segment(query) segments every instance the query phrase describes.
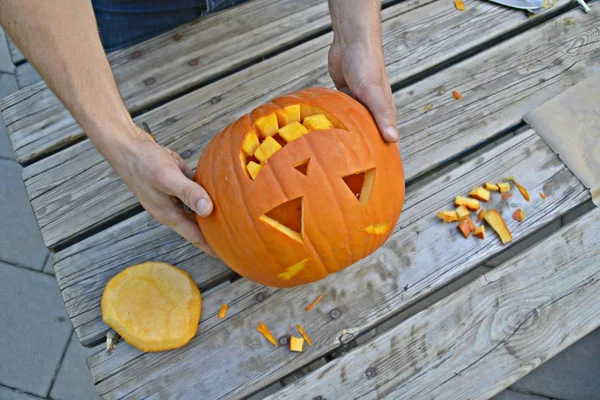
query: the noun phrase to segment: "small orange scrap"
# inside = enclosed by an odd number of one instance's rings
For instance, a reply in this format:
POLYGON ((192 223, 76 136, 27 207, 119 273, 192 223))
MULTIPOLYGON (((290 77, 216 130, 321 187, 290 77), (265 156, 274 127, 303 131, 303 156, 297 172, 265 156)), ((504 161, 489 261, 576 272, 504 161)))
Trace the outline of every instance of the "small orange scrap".
POLYGON ((300 324, 297 324, 296 326, 298 330, 304 339, 308 344, 310 346, 312 346, 312 342, 310 338, 306 332, 300 324))
POLYGON ((465 238, 469 238, 469 237, 472 233, 472 231, 466 218, 464 220, 463 218, 457 226, 457 229, 462 233, 465 238))
POLYGON ((306 307, 305 311, 307 311, 307 312, 311 310, 322 300, 323 296, 323 294, 320 294, 310 305, 306 307))
POLYGON ((218 315, 218 319, 222 319, 225 318, 226 314, 227 314, 228 306, 226 303, 222 303, 222 305, 219 311, 218 315))
POLYGON ((482 210, 478 213, 477 218, 477 222, 481 222, 481 220, 482 220, 485 213, 485 210, 484 209, 480 209, 482 210))
POLYGON ((548 197, 547 196, 545 193, 541 192, 539 192, 540 197, 544 200, 548 197))
POLYGON ((512 193, 510 193, 506 192, 508 193, 503 193, 501 196, 501 197, 503 200, 507 200, 511 198, 513 196, 512 193))
POLYGON ((258 326, 256 326, 257 331, 262 334, 265 338, 275 346, 276 346, 277 348, 278 344, 274 337, 268 328, 264 323, 260 322, 258 326))
POLYGON ((516 181, 514 177, 510 177, 505 179, 505 180, 509 180, 513 182, 525 199, 525 200, 529 202, 530 200, 530 196, 527 190, 520 184, 516 181))
MULTIPOLYGON (((452 93, 454 99, 458 100, 462 98, 462 96, 459 91, 454 90, 452 93)), ((456 0, 458 1, 462 4, 462 1, 460 0, 456 0)), ((464 4, 463 6, 462 6, 464 11, 464 4)))
POLYGON ((465 11, 465 6, 462 0, 454 0, 454 2, 455 8, 461 11, 465 11))
POLYGON ((519 208, 514 212, 512 217, 513 217, 514 220, 521 222, 524 220, 525 216, 523 211, 519 208))

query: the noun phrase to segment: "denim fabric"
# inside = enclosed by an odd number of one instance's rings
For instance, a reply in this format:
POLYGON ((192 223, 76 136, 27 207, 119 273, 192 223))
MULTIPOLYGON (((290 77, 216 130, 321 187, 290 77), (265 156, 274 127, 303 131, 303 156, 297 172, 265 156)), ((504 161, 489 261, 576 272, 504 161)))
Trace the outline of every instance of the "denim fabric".
POLYGON ((91 0, 99 29, 100 38, 106 52, 130 46, 170 30, 177 26, 198 18, 244 2, 249 0, 91 0))

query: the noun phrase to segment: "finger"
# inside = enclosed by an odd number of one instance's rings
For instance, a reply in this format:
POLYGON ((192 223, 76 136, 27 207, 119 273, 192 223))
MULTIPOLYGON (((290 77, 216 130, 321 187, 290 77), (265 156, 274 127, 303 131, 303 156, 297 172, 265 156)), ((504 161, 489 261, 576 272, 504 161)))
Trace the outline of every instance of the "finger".
POLYGON ((167 150, 172 158, 176 161, 179 168, 184 174, 189 179, 193 180, 194 176, 194 174, 192 170, 178 153, 172 151, 168 149, 167 150))
POLYGON ((341 91, 349 91, 343 72, 342 63, 342 56, 341 51, 339 46, 333 43, 330 48, 328 55, 328 70, 331 78, 336 88, 341 91))
POLYGON ((177 173, 167 174, 160 182, 160 189, 173 196, 177 197, 186 205, 202 217, 210 215, 213 209, 213 204, 206 190, 194 181, 189 179, 182 173, 177 173))
POLYGON ((395 104, 393 100, 390 86, 382 82, 374 84, 365 83, 358 86, 355 92, 357 99, 365 105, 371 112, 384 139, 389 142, 396 142, 399 138, 399 134, 397 128, 397 122, 395 104))
POLYGON ((193 244, 194 246, 199 248, 207 254, 216 258, 216 254, 207 242, 203 235, 197 222, 189 218, 182 209, 177 209, 171 213, 169 217, 170 221, 168 225, 177 233, 189 242, 193 244))

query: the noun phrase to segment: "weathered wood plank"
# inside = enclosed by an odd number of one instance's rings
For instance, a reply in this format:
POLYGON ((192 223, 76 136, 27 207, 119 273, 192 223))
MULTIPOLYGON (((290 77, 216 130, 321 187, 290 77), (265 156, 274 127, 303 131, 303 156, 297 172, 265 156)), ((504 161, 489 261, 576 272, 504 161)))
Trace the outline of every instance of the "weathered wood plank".
MULTIPOLYGON (((501 130, 519 121, 523 113, 598 69, 595 46, 584 46, 571 50, 559 40, 582 38, 586 44, 598 15, 575 15, 580 21, 574 26, 548 24, 506 45, 501 46, 434 76, 413 86, 414 96, 404 91, 395 95, 405 156, 429 147, 420 159, 409 159, 407 170, 423 171, 501 130), (466 95, 460 102, 455 101, 449 92, 439 95, 442 86, 458 89, 466 95), (535 71, 530 74, 522 67, 532 52, 540 53, 540 59, 529 60, 535 71), (488 123, 494 125, 477 136, 472 133, 488 123), (430 102, 434 108, 427 114, 423 108, 430 102), (474 118, 462 117, 467 109, 474 118), (552 37, 552 45, 546 43, 546 37, 552 37), (490 121, 480 122, 487 116, 492 116, 490 121), (559 50, 555 52, 551 46, 555 44, 559 50), (567 62, 575 63, 568 69, 567 62)), ((190 166, 194 168, 205 145, 214 134, 245 112, 277 95, 304 87, 317 85, 332 86, 327 70, 326 57, 330 37, 326 35, 294 49, 295 58, 286 53, 201 89, 138 118, 147 122, 161 143, 182 154, 190 166)), ((24 179, 46 244, 51 247, 84 231, 109 218, 138 204, 132 193, 89 142, 85 141, 24 169, 24 179)), ((420 72, 433 58, 439 62, 454 54, 465 41, 473 44, 491 31, 500 33, 489 25, 497 26, 497 8, 489 3, 478 3, 481 23, 450 36, 444 30, 449 18, 455 23, 460 20, 452 4, 439 1, 385 22, 386 38, 396 38, 398 45, 389 61, 392 81, 420 72), (445 47, 423 44, 432 37, 440 40, 445 47), (416 35, 422 40, 401 40, 416 35)), ((477 24, 478 18, 473 18, 465 24, 477 24)), ((512 18, 508 17, 506 23, 514 27, 512 18)))
POLYGON ((401 220, 387 244, 374 254, 353 266, 317 283, 286 290, 265 288, 242 279, 206 296, 203 302, 203 314, 198 335, 185 348, 163 353, 143 354, 124 343, 113 353, 98 353, 88 360, 98 392, 107 398, 145 398, 151 396, 182 398, 194 398, 200 394, 207 399, 243 397, 292 372, 378 324, 472 269, 485 260, 505 248, 493 234, 486 240, 466 240, 457 233, 455 225, 441 223, 435 213, 451 204, 455 194, 464 193, 485 180, 497 180, 514 174, 533 193, 543 191, 551 194, 545 201, 538 197, 527 203, 517 195, 509 203, 496 196, 490 202, 501 211, 517 241, 590 198, 586 190, 534 132, 528 132, 502 144, 488 153, 465 163, 416 190, 409 188, 401 220), (257 333, 254 328, 258 321, 266 322, 276 337, 294 332, 296 323, 302 324, 315 343, 303 353, 291 353, 284 347, 275 348, 257 333), (516 207, 522 207, 528 217, 520 224, 509 217, 516 207), (228 318, 220 321, 216 317, 221 300, 229 304, 228 318), (319 293, 325 293, 323 300, 308 314, 303 309, 319 293), (270 294, 266 300, 258 302, 254 296, 259 291, 270 294), (334 307, 339 309, 341 317, 333 320, 329 313, 334 307))
POLYGON ((15 77, 17 84, 20 89, 34 84, 42 80, 39 74, 31 64, 27 62, 17 66, 15 69, 15 77))
MULTIPOLYGON (((108 58, 124 101, 131 112, 136 112, 158 102, 162 99, 173 96, 236 69, 245 64, 265 56, 327 29, 331 25, 326 0, 254 0, 211 16, 194 21, 132 47, 110 53, 108 58), (154 83, 147 83, 151 77, 154 83), (190 64, 191 59, 198 63, 190 64)), ((84 132, 45 84, 41 82, 7 99, 1 108, 18 162, 23 162, 47 153, 83 137, 84 132)), ((398 0, 383 0, 384 6, 398 0)))
POLYGON ((12 63, 15 65, 17 65, 27 60, 25 58, 19 49, 11 38, 6 33, 6 37, 9 51, 12 63))
POLYGON ((294 384, 272 395, 267 399, 309 399, 319 395, 329 398, 371 398, 444 399, 489 398, 520 378, 600 325, 600 210, 596 209, 572 225, 557 232, 533 248, 521 254, 367 344, 317 370, 294 384), (374 368, 377 373, 371 380, 364 375, 366 368, 374 368))

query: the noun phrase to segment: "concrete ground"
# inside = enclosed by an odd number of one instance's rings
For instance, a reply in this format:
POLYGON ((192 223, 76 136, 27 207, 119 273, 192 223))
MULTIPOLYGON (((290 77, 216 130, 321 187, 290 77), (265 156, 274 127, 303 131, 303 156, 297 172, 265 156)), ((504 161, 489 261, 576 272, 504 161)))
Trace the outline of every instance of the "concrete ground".
MULTIPOLYGON (((53 399, 69 399, 84 400, 97 398, 86 363, 90 351, 80 345, 74 334, 53 274, 51 257, 44 245, 21 178, 21 168, 15 160, 3 123, 0 118, 0 400, 53 399)), ((587 400, 600 399, 600 328, 547 362, 495 397, 495 400, 587 400)), ((17 90, 13 66, 10 60, 3 32, 0 27, 0 99, 17 90)), ((560 221, 546 228, 553 231, 561 226, 560 221)), ((488 266, 494 266, 500 261, 495 261, 488 266)))

